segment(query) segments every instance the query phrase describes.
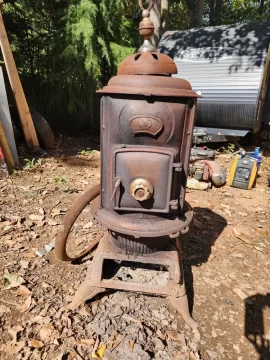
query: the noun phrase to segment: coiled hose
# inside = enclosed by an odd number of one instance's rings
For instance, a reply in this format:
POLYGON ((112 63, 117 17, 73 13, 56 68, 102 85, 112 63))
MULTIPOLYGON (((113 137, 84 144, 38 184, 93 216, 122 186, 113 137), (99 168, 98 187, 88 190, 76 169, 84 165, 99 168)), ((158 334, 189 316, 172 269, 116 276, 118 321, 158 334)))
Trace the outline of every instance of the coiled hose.
POLYGON ((86 190, 81 197, 78 198, 78 199, 66 214, 63 219, 63 224, 56 238, 55 247, 55 253, 58 259, 62 261, 68 261, 70 262, 78 260, 93 250, 97 246, 101 239, 105 235, 103 231, 99 232, 94 240, 87 249, 82 252, 77 256, 72 258, 67 253, 66 247, 69 234, 72 227, 78 217, 86 206, 95 198, 100 194, 100 183, 86 190))

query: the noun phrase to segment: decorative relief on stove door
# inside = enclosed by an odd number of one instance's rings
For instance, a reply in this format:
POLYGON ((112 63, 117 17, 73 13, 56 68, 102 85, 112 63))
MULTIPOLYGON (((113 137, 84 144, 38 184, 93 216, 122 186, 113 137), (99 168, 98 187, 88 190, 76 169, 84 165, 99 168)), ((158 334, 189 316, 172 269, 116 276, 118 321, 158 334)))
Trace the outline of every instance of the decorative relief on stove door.
POLYGON ((152 103, 145 100, 130 100, 122 110, 119 119, 119 129, 121 136, 121 141, 126 144, 143 145, 152 146, 150 145, 156 146, 167 143, 172 135, 174 127, 174 117, 173 113, 168 105, 164 103, 156 101, 152 103))
POLYGON ((154 137, 161 133, 163 129, 163 122, 161 118, 145 115, 147 116, 136 116, 131 119, 130 123, 130 127, 133 134, 146 134, 154 137))

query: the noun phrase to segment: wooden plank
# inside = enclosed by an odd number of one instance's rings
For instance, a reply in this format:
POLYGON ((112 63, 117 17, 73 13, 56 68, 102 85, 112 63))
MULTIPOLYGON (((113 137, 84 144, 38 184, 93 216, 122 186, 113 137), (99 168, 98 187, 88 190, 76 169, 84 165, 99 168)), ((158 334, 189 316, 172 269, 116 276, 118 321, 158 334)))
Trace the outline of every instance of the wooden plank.
POLYGON ((9 173, 10 174, 13 172, 14 162, 6 137, 2 124, 1 119, 0 122, 0 145, 2 149, 5 159, 9 173))
POLYGON ((1 9, 4 1, 0 1, 0 44, 2 52, 8 75, 12 90, 14 94, 22 125, 24 133, 28 148, 31 149, 34 147, 39 147, 39 143, 34 126, 27 102, 17 70, 13 55, 11 50, 6 31, 4 24, 1 9))
POLYGON ((2 67, 0 67, 0 120, 1 118, 3 128, 12 154, 15 164, 19 164, 19 162, 17 150, 12 123, 9 108, 6 91, 4 79, 3 74, 2 67))

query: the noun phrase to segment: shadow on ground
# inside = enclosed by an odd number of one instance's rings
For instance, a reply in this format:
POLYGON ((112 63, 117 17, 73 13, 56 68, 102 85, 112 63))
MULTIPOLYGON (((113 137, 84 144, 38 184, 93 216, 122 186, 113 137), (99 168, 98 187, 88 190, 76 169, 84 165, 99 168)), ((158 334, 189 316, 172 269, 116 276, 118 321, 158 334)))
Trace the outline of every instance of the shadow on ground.
POLYGON ((266 295, 258 294, 245 299, 245 336, 248 340, 254 347, 260 356, 259 360, 270 360, 270 333, 267 334, 265 329, 270 328, 270 292, 266 295))
POLYGON ((227 225, 227 222, 225 218, 214 212, 210 208, 196 207, 193 209, 195 214, 194 223, 189 233, 183 237, 182 245, 183 253, 184 272, 190 309, 192 313, 194 301, 193 275, 192 270, 192 266, 201 266, 202 264, 207 262, 211 254, 212 247, 227 225))

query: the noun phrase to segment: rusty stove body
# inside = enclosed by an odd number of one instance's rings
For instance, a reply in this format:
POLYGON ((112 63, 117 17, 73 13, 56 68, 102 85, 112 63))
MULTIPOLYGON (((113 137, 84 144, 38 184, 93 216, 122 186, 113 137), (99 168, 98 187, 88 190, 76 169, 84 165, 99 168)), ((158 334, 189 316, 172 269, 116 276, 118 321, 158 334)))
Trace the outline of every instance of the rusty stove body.
MULTIPOLYGON (((148 293, 167 297, 191 327, 196 327, 196 322, 190 317, 183 275, 179 237, 183 233, 187 232, 193 217, 192 209, 185 201, 185 193, 197 96, 187 81, 170 76, 178 72, 175 63, 166 55, 147 50, 147 37, 144 33, 146 40, 142 51, 125 59, 120 66, 118 72, 100 92, 101 98, 101 193, 91 204, 92 215, 98 223, 108 230, 100 243, 85 280, 80 286, 70 307, 72 309, 82 302, 109 288, 148 293), (126 282, 103 278, 105 259, 161 265, 169 270, 169 280, 166 286, 153 286, 146 284, 126 282)), ((141 30, 152 27, 148 18, 145 16, 141 26, 141 30)), ((147 9, 143 14, 148 16, 147 9)))

